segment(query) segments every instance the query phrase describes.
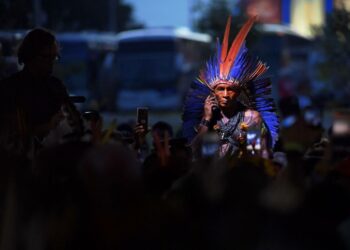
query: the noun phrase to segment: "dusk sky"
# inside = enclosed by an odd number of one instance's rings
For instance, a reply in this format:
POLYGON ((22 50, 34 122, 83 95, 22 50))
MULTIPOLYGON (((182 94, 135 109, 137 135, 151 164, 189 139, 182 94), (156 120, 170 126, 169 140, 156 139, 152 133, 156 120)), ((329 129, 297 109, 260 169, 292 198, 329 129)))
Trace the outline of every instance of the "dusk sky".
POLYGON ((190 26, 190 6, 191 0, 125 0, 126 3, 131 3, 134 7, 134 18, 138 21, 145 24, 148 27, 173 26, 190 26))

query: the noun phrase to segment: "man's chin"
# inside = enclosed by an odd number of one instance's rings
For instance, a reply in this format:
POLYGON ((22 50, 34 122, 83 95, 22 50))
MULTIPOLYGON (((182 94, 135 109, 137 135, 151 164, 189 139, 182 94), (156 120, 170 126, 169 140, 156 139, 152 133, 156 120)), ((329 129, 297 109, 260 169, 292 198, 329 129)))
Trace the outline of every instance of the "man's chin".
POLYGON ((43 79, 45 79, 49 78, 52 74, 53 73, 47 72, 39 72, 41 73, 37 76, 43 79))
POLYGON ((219 107, 220 105, 220 108, 228 108, 229 106, 229 104, 227 103, 220 103, 219 107))

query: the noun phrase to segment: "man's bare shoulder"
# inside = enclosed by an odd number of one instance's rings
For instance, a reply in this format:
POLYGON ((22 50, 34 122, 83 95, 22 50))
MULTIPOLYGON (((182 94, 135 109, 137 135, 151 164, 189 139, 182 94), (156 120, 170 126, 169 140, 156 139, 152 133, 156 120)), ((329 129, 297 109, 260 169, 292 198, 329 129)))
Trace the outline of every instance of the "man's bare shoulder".
POLYGON ((258 111, 251 109, 247 109, 244 113, 244 122, 247 123, 248 126, 252 126, 260 124, 262 120, 260 113, 258 111))

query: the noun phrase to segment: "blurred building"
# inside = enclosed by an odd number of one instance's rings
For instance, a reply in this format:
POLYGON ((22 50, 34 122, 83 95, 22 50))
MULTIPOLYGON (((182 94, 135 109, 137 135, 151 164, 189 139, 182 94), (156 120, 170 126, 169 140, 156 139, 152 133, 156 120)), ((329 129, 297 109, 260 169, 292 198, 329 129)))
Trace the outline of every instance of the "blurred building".
POLYGON ((249 16, 255 15, 259 15, 259 21, 263 23, 274 24, 281 24, 289 26, 293 30, 305 37, 313 37, 313 27, 323 25, 327 14, 331 12, 333 8, 340 8, 344 7, 350 10, 350 1, 342 0, 245 0, 241 2, 244 8, 249 16))

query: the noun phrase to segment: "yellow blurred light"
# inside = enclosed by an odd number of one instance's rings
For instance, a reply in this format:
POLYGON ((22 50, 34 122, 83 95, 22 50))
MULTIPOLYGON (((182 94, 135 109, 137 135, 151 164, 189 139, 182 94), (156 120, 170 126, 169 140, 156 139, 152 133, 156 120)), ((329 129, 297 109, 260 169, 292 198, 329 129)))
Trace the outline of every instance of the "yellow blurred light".
POLYGON ((324 4, 324 0, 291 0, 291 28, 299 33, 304 36, 309 37, 313 37, 313 28, 317 26, 322 26, 324 23, 325 17, 324 4))

